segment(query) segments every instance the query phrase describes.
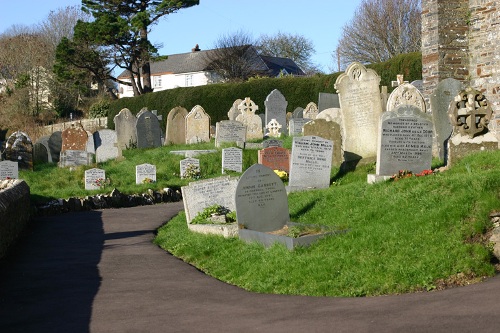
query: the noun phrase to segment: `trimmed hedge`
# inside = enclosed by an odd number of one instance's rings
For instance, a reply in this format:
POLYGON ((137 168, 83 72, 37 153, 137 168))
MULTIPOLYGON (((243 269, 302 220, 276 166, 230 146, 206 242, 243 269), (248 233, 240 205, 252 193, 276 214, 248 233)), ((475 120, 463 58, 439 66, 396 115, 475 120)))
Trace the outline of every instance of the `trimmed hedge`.
MULTIPOLYGON (((243 83, 225 83, 202 86, 177 88, 143 95, 136 97, 120 99, 111 103, 108 115, 108 126, 114 128, 113 118, 122 108, 128 108, 133 114, 137 114, 144 106, 151 110, 157 110, 159 115, 163 115, 162 126, 165 127, 168 112, 176 106, 181 106, 190 111, 195 105, 201 105, 210 116, 212 124, 227 119, 227 113, 236 99, 250 97, 259 107, 258 113, 265 113, 265 107, 264 102, 267 96, 272 90, 277 89, 283 94, 288 102, 287 112, 291 112, 298 107, 304 107, 311 101, 318 103, 319 92, 336 93, 334 86, 337 77, 342 73, 336 73, 325 75, 316 75, 308 77, 256 78, 243 83)), ((391 81, 395 80, 397 74, 404 74, 406 80, 411 81, 421 79, 422 65, 420 53, 411 53, 398 56, 386 62, 382 63, 367 65, 367 68, 373 68, 381 77, 381 86, 387 86, 391 92, 391 81)))

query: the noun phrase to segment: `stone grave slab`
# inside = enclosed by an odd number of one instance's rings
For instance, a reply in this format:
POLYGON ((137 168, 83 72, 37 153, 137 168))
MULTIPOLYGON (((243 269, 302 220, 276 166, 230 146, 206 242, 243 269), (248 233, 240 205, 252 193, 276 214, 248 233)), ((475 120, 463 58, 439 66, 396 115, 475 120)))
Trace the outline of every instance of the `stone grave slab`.
POLYGON ((97 168, 91 168, 93 169, 86 170, 85 173, 85 189, 88 190, 97 190, 102 188, 98 185, 106 179, 105 174, 105 170, 97 168))
POLYGON ((315 136, 306 136, 302 137, 293 137, 292 151, 290 167, 289 182, 288 189, 292 191, 305 189, 328 188, 330 184, 330 178, 332 161, 333 141, 315 136))
POLYGON ((331 140, 333 144, 332 159, 332 165, 339 166, 343 163, 342 139, 341 126, 337 123, 333 121, 328 121, 324 119, 320 119, 316 119, 311 121, 304 125, 303 134, 305 136, 315 136, 320 137, 324 139, 331 140))
POLYGON ((26 133, 20 131, 16 131, 9 136, 5 143, 4 155, 6 160, 14 161, 18 163, 18 168, 24 170, 33 170, 33 144, 31 140, 26 133))
POLYGON ((237 116, 236 120, 244 124, 247 128, 246 137, 245 141, 249 141, 255 139, 263 139, 262 120, 260 116, 255 114, 258 109, 258 105, 256 105, 248 96, 238 105, 238 109, 242 113, 237 116))
POLYGON ((136 129, 137 121, 137 117, 133 115, 129 109, 123 108, 113 119, 115 126, 115 130, 117 135, 118 147, 121 150, 123 150, 131 148, 136 147, 137 143, 137 127, 136 129))
POLYGON ((224 174, 226 170, 229 171, 242 172, 243 160, 243 151, 239 148, 232 147, 228 148, 222 149, 222 173, 224 174))
POLYGON ((210 142, 210 117, 200 105, 196 105, 188 114, 185 119, 186 119, 186 125, 185 129, 186 135, 186 144, 191 144, 203 142, 210 142))
POLYGON ((88 139, 88 135, 86 131, 80 123, 72 123, 70 127, 62 131, 61 134, 62 141, 61 152, 63 152, 67 150, 80 151, 86 150, 86 147, 88 139))
POLYGON ((302 118, 292 118, 289 123, 289 136, 295 136, 302 135, 303 126, 312 119, 302 118))
POLYGON ((194 173, 200 173, 200 163, 199 159, 189 157, 180 161, 180 177, 183 178, 189 178, 194 173))
POLYGON ((93 155, 85 150, 65 150, 60 153, 60 159, 58 163, 58 167, 68 167, 86 165, 90 165, 93 159, 93 155))
POLYGON ((234 143, 243 144, 246 139, 246 126, 242 123, 238 121, 232 120, 224 120, 216 123, 215 147, 220 147, 222 143, 234 143))
POLYGON ((148 110, 142 109, 138 115, 136 126, 137 138, 137 148, 156 148, 162 146, 162 133, 159 122, 158 117, 148 110))
POLYGON ((185 144, 186 142, 186 116, 188 115, 188 111, 184 108, 180 106, 177 106, 170 111, 167 116, 167 119, 164 145, 185 144))
POLYGON ((399 170, 408 170, 414 173, 418 173, 431 168, 432 156, 433 126, 431 114, 426 114, 417 107, 412 105, 400 105, 393 111, 388 111, 383 114, 380 125, 379 144, 379 151, 377 157, 376 170, 376 174, 380 176, 391 176, 399 172, 399 170))
MULTIPOLYGON (((274 89, 266 98, 264 102, 265 106, 265 121, 266 127, 274 120, 277 124, 273 128, 286 128, 286 111, 288 103, 282 93, 278 89, 274 89)), ((276 132, 272 130, 269 130, 270 136, 278 136, 276 132)))
POLYGON ((96 162, 101 163, 109 160, 113 160, 120 156, 121 156, 121 151, 118 147, 118 142, 117 135, 116 131, 109 129, 102 129, 94 132, 93 136, 96 149, 95 148, 96 162))
POLYGON ((321 112, 326 109, 331 108, 340 108, 340 105, 339 98, 338 94, 334 94, 330 93, 321 92, 319 93, 318 104, 318 111, 321 112))
POLYGON ((344 144, 344 158, 349 161, 356 160, 363 158, 376 157, 378 137, 379 123, 382 112, 382 106, 379 89, 380 77, 374 70, 368 69, 360 63, 354 62, 347 67, 345 73, 340 74, 335 83, 335 89, 338 91, 344 129, 341 131, 345 133, 344 144))
POLYGON ((144 164, 136 165, 136 184, 142 184, 146 182, 150 183, 151 182, 156 182, 156 166, 151 164, 145 163, 144 164))
POLYGON ((17 179, 19 178, 18 167, 18 163, 14 161, 7 160, 5 161, 0 161, 0 180, 9 179, 17 179))
POLYGON ((258 163, 270 168, 273 170, 277 170, 284 171, 288 173, 290 172, 290 152, 288 149, 280 147, 268 147, 270 148, 265 148, 258 151, 258 163))

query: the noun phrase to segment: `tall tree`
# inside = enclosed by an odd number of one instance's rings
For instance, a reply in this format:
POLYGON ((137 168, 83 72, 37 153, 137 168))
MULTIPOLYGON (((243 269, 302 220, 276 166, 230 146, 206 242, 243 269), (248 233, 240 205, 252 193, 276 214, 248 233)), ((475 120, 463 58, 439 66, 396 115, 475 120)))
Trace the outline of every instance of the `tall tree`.
POLYGON ((362 0, 354 15, 353 19, 343 27, 343 31, 336 50, 333 55, 340 65, 344 66, 354 61, 365 63, 373 63, 385 61, 399 54, 419 51, 421 42, 421 0, 362 0))
POLYGON ((107 54, 112 55, 116 66, 128 70, 132 87, 135 95, 152 92, 150 65, 151 55, 156 53, 158 49, 148 40, 148 32, 152 25, 156 24, 160 18, 184 8, 199 5, 199 0, 82 0, 83 9, 94 16, 94 21, 79 26, 80 32, 88 38, 93 38, 94 45, 101 45, 107 54))
POLYGON ((314 43, 302 35, 279 32, 275 35, 270 35, 264 34, 260 36, 256 44, 257 48, 262 55, 266 55, 291 59, 306 73, 311 74, 319 72, 318 66, 312 62, 311 57, 315 52, 314 43))

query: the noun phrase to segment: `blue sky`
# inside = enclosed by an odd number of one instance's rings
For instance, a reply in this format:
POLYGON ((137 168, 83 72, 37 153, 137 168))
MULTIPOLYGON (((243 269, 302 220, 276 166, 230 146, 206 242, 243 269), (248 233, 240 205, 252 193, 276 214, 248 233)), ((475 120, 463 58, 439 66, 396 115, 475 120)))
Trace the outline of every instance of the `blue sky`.
MULTIPOLYGON (((200 5, 181 10, 162 19, 159 24, 153 27, 149 37, 152 42, 164 44, 159 53, 164 55, 189 52, 197 44, 203 49, 210 49, 221 35, 233 33, 240 30, 244 31, 257 38, 262 34, 273 35, 279 32, 302 35, 313 42, 316 52, 312 59, 325 72, 336 71, 337 66, 332 59, 332 53, 336 46, 343 26, 352 19, 356 9, 360 4, 362 0, 254 0, 200 0, 200 5)), ((4 31, 13 25, 22 25, 31 26, 44 21, 50 12, 68 6, 81 5, 81 0, 23 0, 21 4, 15 1, 5 0, 0 0, 1 7, 0 14, 0 33, 4 31)))

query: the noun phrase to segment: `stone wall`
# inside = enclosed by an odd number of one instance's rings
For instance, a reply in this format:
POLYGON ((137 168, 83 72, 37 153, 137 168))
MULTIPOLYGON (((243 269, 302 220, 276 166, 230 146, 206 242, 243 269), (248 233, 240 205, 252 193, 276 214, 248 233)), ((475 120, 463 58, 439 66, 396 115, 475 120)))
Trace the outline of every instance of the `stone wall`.
POLYGON ((42 135, 50 135, 54 132, 58 131, 62 131, 67 128, 71 128, 72 124, 77 123, 81 123, 83 127, 86 131, 94 132, 99 129, 108 128, 108 117, 100 117, 102 118, 88 119, 83 119, 75 121, 59 123, 51 125, 44 126, 43 128, 42 135))
POLYGON ((6 180, 0 182, 0 258, 4 256, 9 246, 13 244, 19 235, 26 226, 30 218, 30 190, 28 185, 22 180, 6 180))

